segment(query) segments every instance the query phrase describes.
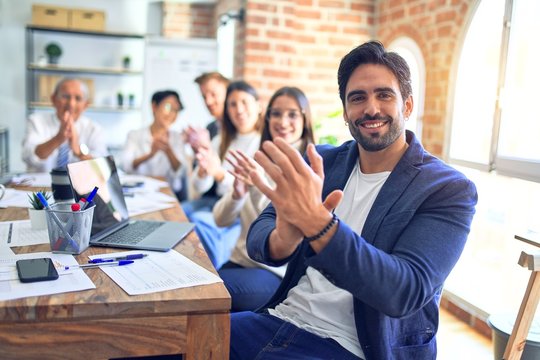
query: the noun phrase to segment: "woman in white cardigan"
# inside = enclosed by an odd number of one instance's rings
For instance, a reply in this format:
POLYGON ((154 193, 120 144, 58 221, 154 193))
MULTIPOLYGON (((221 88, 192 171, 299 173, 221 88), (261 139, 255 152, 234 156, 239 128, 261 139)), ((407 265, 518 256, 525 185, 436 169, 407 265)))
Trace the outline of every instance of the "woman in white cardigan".
MULTIPOLYGON (((233 150, 239 150, 250 156, 254 155, 260 144, 262 123, 261 108, 256 90, 245 81, 236 81, 229 84, 226 95, 223 122, 220 134, 212 140, 212 146, 201 147, 196 155, 198 164, 191 179, 193 188, 199 193, 204 193, 215 185, 217 195, 221 197, 225 193, 229 192, 233 185, 234 179, 230 172, 233 168, 225 159, 226 152, 233 150)), ((219 227, 215 224, 212 214, 212 206, 196 208, 192 208, 187 204, 182 204, 190 221, 196 223, 196 231, 213 265, 218 269, 229 258, 240 232, 239 221, 233 222, 226 227, 219 227)))
MULTIPOLYGON (((272 267, 258 263, 249 258, 246 248, 246 236, 251 224, 268 204, 269 200, 253 185, 249 174, 253 171, 261 171, 259 166, 253 159, 240 151, 231 150, 227 158, 230 164, 234 166, 232 173, 235 177, 233 188, 214 205, 213 215, 218 226, 227 226, 240 218, 241 224, 241 233, 237 240, 229 261, 222 266, 219 273, 232 298, 232 312, 254 310, 265 303, 277 289, 285 272, 285 266, 279 267, 272 267)), ((285 87, 278 90, 271 98, 267 108, 261 142, 270 141, 280 137, 296 147, 303 154, 308 144, 313 142, 313 135, 310 108, 307 98, 300 89, 293 87, 285 87)))
POLYGON ((128 173, 152 176, 157 176, 166 178, 174 192, 178 194, 182 189, 182 173, 188 167, 185 152, 185 145, 179 132, 169 128, 177 120, 178 114, 183 108, 179 95, 176 91, 164 90, 153 94, 151 103, 154 120, 149 127, 129 131, 122 155, 122 168, 128 173))

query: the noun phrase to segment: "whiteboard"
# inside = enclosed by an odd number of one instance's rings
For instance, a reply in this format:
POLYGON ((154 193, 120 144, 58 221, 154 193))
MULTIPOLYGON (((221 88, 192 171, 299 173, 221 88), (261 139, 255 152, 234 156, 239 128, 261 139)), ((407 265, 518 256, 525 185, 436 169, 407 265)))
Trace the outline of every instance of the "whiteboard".
POLYGON ((177 91, 184 106, 184 110, 180 114, 172 128, 179 130, 189 125, 204 127, 213 119, 206 108, 198 86, 193 80, 204 72, 217 71, 217 41, 213 39, 175 39, 155 38, 149 37, 147 41, 145 53, 144 89, 143 94, 144 124, 149 125, 153 120, 151 108, 151 98, 154 92, 168 89, 177 91))

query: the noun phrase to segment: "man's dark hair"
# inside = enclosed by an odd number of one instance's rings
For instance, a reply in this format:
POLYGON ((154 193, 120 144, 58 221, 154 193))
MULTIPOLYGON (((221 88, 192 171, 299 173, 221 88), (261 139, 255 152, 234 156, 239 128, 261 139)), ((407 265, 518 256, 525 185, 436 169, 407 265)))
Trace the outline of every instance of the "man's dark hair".
POLYGON ((412 93, 410 70, 408 65, 404 59, 398 54, 394 52, 390 52, 386 51, 383 45, 378 41, 369 41, 355 48, 346 55, 341 61, 338 71, 338 84, 340 97, 343 105, 345 105, 346 87, 351 75, 358 66, 366 64, 374 64, 386 66, 397 78, 403 101, 405 101, 412 93))
POLYGON ((157 105, 158 105, 166 98, 170 96, 174 96, 178 102, 179 104, 179 110, 185 109, 184 108, 184 107, 177 92, 173 90, 164 90, 162 91, 158 91, 154 93, 152 97, 151 102, 156 104, 157 105))

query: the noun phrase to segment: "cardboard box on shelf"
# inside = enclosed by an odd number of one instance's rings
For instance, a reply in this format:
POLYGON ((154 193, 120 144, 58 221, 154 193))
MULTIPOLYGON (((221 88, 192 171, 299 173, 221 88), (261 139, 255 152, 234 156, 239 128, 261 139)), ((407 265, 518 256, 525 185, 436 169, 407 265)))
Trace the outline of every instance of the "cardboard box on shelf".
POLYGON ((46 26, 58 28, 68 28, 69 24, 69 9, 55 6, 44 5, 40 5, 34 4, 32 7, 32 24, 39 26, 46 26))
MULTIPOLYGON (((57 75, 39 75, 38 78, 37 97, 36 101, 41 105, 51 105, 51 96, 57 83, 63 78, 63 76, 57 75)), ((90 78, 86 78, 76 77, 87 85, 88 91, 89 103, 93 103, 94 93, 94 80, 90 78)))
POLYGON ((38 75, 38 85, 37 102, 45 104, 50 103, 50 98, 54 90, 56 84, 62 77, 58 75, 38 75))
POLYGON ((101 31, 105 31, 105 12, 103 11, 82 9, 72 9, 71 12, 69 28, 80 30, 101 31))

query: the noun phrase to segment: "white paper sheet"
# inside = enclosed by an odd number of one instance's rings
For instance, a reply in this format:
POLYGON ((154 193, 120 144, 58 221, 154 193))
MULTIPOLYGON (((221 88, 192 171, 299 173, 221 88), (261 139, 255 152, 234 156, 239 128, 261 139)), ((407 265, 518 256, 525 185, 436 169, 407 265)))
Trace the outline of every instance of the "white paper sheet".
POLYGON ((25 246, 45 243, 49 243, 49 241, 47 229, 39 230, 35 230, 31 228, 30 220, 21 220, 19 221, 14 221, 0 222, 0 244, 10 247, 21 246, 25 246))
POLYGON ((14 255, 14 253, 11 248, 7 245, 2 243, 0 243, 0 257, 3 256, 9 256, 14 255))
POLYGON ((48 257, 52 259, 58 269, 64 266, 77 264, 76 260, 72 255, 66 254, 55 254, 48 252, 34 253, 14 255, 6 255, 0 256, 0 300, 8 300, 33 296, 38 296, 77 291, 96 288, 89 277, 80 269, 69 271, 59 271, 59 277, 57 280, 28 283, 22 283, 18 278, 15 265, 16 261, 20 259, 27 259, 48 257))
POLYGON ((32 173, 20 174, 12 178, 11 182, 16 185, 20 185, 32 187, 51 187, 51 175, 45 172, 43 173, 32 173))
POLYGON ((30 208, 31 206, 28 196, 32 193, 30 191, 26 191, 18 190, 10 188, 6 188, 6 191, 3 198, 0 201, 0 208, 13 207, 17 207, 30 208))
MULTIPOLYGON (((142 259, 135 260, 133 264, 122 266, 107 266, 101 268, 111 279, 126 291, 129 295, 135 295, 151 293, 181 288, 208 284, 222 282, 221 278, 200 266, 174 250, 166 252, 132 251, 114 253, 114 256, 126 256, 124 255, 144 253, 149 255, 142 259)), ((100 255, 90 256, 91 259, 100 258, 100 255)))
POLYGON ((141 185, 133 188, 133 192, 154 192, 159 191, 160 188, 167 187, 169 186, 167 182, 149 177, 140 175, 129 174, 120 174, 120 180, 122 185, 129 183, 141 183, 141 185))
POLYGON ((158 192, 152 192, 150 193, 136 193, 131 197, 125 197, 126 203, 128 210, 129 216, 134 216, 146 213, 148 213, 174 207, 176 200, 177 199, 165 194, 158 192))

